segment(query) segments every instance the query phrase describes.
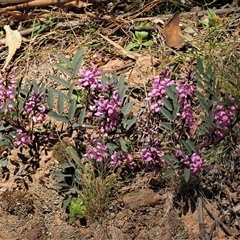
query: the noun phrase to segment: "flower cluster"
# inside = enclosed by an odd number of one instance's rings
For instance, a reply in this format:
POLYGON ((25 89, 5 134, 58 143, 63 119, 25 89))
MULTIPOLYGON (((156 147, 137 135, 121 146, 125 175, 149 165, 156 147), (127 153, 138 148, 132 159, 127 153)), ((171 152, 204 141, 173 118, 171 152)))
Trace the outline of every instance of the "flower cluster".
POLYGON ((179 94, 179 102, 182 108, 181 118, 185 123, 187 125, 192 129, 194 128, 195 119, 193 113, 192 105, 192 101, 196 87, 196 86, 193 80, 194 80, 194 72, 190 71, 188 72, 187 72, 184 78, 177 81, 178 83, 178 87, 176 88, 179 94))
POLYGON ((79 83, 85 88, 91 88, 96 91, 93 95, 94 95, 93 104, 89 107, 90 111, 88 114, 90 116, 96 116, 101 118, 100 124, 100 128, 102 133, 107 135, 117 125, 120 114, 119 108, 122 104, 121 105, 120 97, 118 89, 113 82, 107 82, 105 87, 100 84, 97 77, 102 73, 96 68, 92 68, 88 70, 84 69, 80 70, 80 78, 79 83))
POLYGON ((158 128, 157 126, 153 126, 152 128, 147 131, 143 132, 145 138, 144 147, 141 151, 141 157, 144 162, 148 165, 154 165, 164 162, 163 156, 159 149, 160 149, 159 137, 158 128))
POLYGON ((152 90, 148 93, 148 97, 145 99, 151 103, 149 108, 155 112, 159 112, 160 110, 160 106, 161 108, 164 104, 162 100, 163 96, 164 98, 168 98, 168 97, 166 93, 165 86, 170 86, 175 84, 175 81, 170 78, 170 72, 168 71, 166 71, 161 74, 164 76, 156 76, 154 79, 153 85, 152 86, 152 90))
MULTIPOLYGON (((88 135, 84 136, 86 137, 87 142, 89 142, 91 146, 86 146, 87 148, 86 154, 83 155, 84 157, 95 161, 99 163, 99 162, 103 162, 105 160, 109 158, 108 149, 106 145, 101 142, 101 141, 97 139, 92 135, 89 137, 88 135)), ((84 144, 87 145, 87 143, 84 144)))
POLYGON ((14 106, 13 106, 12 102, 14 98, 14 90, 16 86, 16 81, 11 79, 10 80, 4 79, 1 76, 0 79, 0 109, 1 111, 4 107, 4 112, 6 113, 12 110, 14 110, 14 106))
MULTIPOLYGON (((180 164, 182 164, 182 167, 186 167, 190 168, 191 173, 196 174, 200 172, 201 170, 201 169, 205 168, 204 161, 200 154, 194 153, 191 156, 187 155, 184 156, 181 150, 177 150, 175 154, 175 157, 179 159, 180 164)), ((179 171, 179 173, 182 173, 182 168, 180 168, 179 171)))
POLYGON ((128 153, 116 150, 111 154, 109 153, 108 148, 104 140, 116 127, 120 120, 121 114, 120 108, 122 105, 118 88, 115 81, 108 81, 103 85, 100 83, 98 77, 102 74, 96 67, 92 67, 89 70, 83 69, 80 70, 80 78, 79 82, 82 87, 88 90, 91 94, 89 100, 89 110, 87 113, 88 116, 94 116, 100 119, 99 123, 100 131, 98 136, 86 136, 86 140, 85 144, 86 148, 86 154, 83 156, 99 163, 107 160, 110 165, 114 167, 120 172, 123 168, 127 167, 130 169, 132 169, 134 165, 133 157, 128 153))
POLYGON ((133 169, 134 164, 132 155, 128 153, 122 152, 114 151, 112 155, 111 154, 111 159, 110 164, 117 168, 117 171, 121 172, 121 171, 124 167, 128 167, 129 169, 133 169))
POLYGON ((41 101, 42 101, 44 97, 44 93, 42 92, 35 92, 33 89, 25 103, 24 109, 27 115, 31 114, 32 115, 32 119, 34 123, 42 123, 44 120, 46 116, 45 111, 45 106, 43 105, 41 105, 41 101))
POLYGON ((119 116, 120 118, 120 113, 119 109, 121 106, 120 96, 118 90, 114 85, 113 83, 107 83, 106 87, 102 89, 101 94, 99 94, 98 99, 94 99, 94 105, 90 106, 90 110, 92 113, 94 115, 102 118, 100 122, 101 132, 104 134, 106 134, 115 128, 118 122, 119 116))
MULTIPOLYGON (((217 137, 222 137, 229 132, 229 128, 231 124, 234 114, 234 113, 237 108, 237 106, 235 105, 230 105, 226 107, 220 104, 215 104, 214 109, 214 121, 217 125, 217 126, 214 132, 217 137)), ((233 101, 234 101, 234 98, 230 95, 229 97, 228 95, 228 100, 233 101)))
POLYGON ((12 141, 14 146, 17 147, 21 146, 23 144, 29 144, 31 143, 31 139, 30 138, 26 132, 22 132, 24 131, 21 129, 17 129, 16 131, 16 135, 14 136, 13 137, 12 141))
POLYGON ((103 87, 102 86, 99 82, 97 77, 101 75, 101 72, 95 67, 91 67, 93 68, 87 69, 83 68, 81 69, 79 74, 80 74, 79 84, 83 86, 84 88, 88 88, 89 87, 93 89, 99 90, 103 87))

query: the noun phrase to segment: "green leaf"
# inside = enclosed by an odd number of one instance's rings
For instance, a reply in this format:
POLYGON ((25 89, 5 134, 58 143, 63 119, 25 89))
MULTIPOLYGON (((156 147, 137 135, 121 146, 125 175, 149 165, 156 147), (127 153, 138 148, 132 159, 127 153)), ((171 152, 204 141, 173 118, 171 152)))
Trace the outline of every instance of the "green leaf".
POLYGON ((170 161, 174 161, 173 162, 179 163, 179 160, 175 157, 171 155, 164 155, 164 159, 166 160, 166 159, 170 161))
POLYGON ((169 121, 173 120, 173 118, 170 112, 166 109, 162 107, 160 107, 160 109, 162 113, 169 121))
POLYGON ((69 83, 65 80, 59 77, 55 76, 50 75, 52 76, 49 77, 58 83, 62 84, 63 85, 68 88, 70 88, 71 84, 69 83))
POLYGON ((70 60, 63 55, 61 54, 56 53, 57 57, 64 63, 69 67, 72 68, 72 64, 70 60))
POLYGON ((60 70, 66 75, 72 78, 73 76, 73 75, 68 69, 64 67, 60 64, 59 63, 55 63, 54 66, 58 68, 60 70))
POLYGON ((54 104, 53 95, 53 89, 52 88, 48 88, 48 92, 47 99, 48 105, 50 109, 53 109, 53 102, 54 104))
POLYGON ((164 88, 166 92, 168 97, 170 97, 173 101, 175 99, 176 95, 170 86, 165 86, 164 88))
POLYGON ((184 178, 187 183, 190 177, 190 169, 185 167, 184 170, 184 178))
POLYGON ((82 64, 83 59, 83 55, 84 49, 79 49, 74 56, 72 63, 73 71, 73 76, 74 78, 78 76, 80 68, 82 64))
POLYGON ((104 75, 102 75, 101 82, 102 86, 105 87, 106 87, 106 83, 110 80, 104 75))
POLYGON ((61 164, 60 168, 64 169, 74 167, 76 166, 71 162, 67 162, 62 164, 61 164))
POLYGON ((74 86, 74 84, 71 84, 68 91, 68 99, 70 100, 72 97, 74 86))
POLYGON ((64 183, 58 183, 54 184, 54 186, 64 188, 70 188, 70 186, 68 184, 64 183))
POLYGON ((0 131, 5 131, 5 130, 13 128, 13 126, 9 124, 6 125, 2 124, 0 126, 0 131))
POLYGON ((119 91, 120 99, 121 103, 123 103, 125 96, 125 94, 127 89, 128 88, 124 87, 120 90, 122 91, 119 91))
POLYGON ((37 80, 32 80, 31 86, 34 91, 37 92, 38 92, 38 85, 36 81, 37 80))
POLYGON ((76 152, 72 147, 68 149, 69 154, 73 159, 75 163, 76 163, 79 168, 82 168, 83 167, 83 163, 82 165, 81 160, 77 152, 76 152))
POLYGON ((204 109, 204 110, 208 112, 209 108, 208 110, 208 105, 205 100, 200 97, 198 99, 200 103, 200 104, 204 109))
POLYGON ((203 116, 201 118, 206 124, 208 126, 212 128, 214 128, 216 125, 211 119, 203 116))
POLYGON ((78 119, 78 123, 81 127, 83 125, 86 112, 86 108, 83 108, 80 113, 78 119))
POLYGON ((126 116, 128 114, 132 107, 134 103, 132 102, 128 102, 130 103, 125 104, 122 108, 121 113, 124 115, 122 116, 126 116))
POLYGON ((162 100, 164 104, 165 107, 170 111, 174 110, 173 109, 172 105, 168 99, 164 98, 162 98, 162 100))
POLYGON ((197 90, 195 90, 194 93, 194 95, 198 97, 198 98, 205 99, 204 95, 200 92, 197 90))
POLYGON ((197 67, 200 74, 203 74, 204 73, 204 69, 203 64, 200 58, 197 58, 197 67))
POLYGON ((189 154, 193 154, 191 153, 196 152, 196 149, 194 143, 188 139, 187 141, 183 141, 182 139, 182 142, 186 148, 188 150, 189 154))
POLYGON ((121 146, 122 151, 124 152, 128 152, 125 140, 121 137, 119 140, 118 140, 121 146))
POLYGON ((168 130, 172 131, 173 130, 172 125, 171 123, 167 122, 159 122, 159 124, 168 130))
POLYGON ((177 103, 174 104, 174 109, 173 113, 172 117, 173 115, 173 119, 174 121, 177 117, 177 113, 178 114, 180 109, 180 105, 177 103))
POLYGON ((148 40, 148 41, 142 43, 143 46, 147 47, 151 47, 153 45, 153 41, 152 40, 148 40))
POLYGON ((71 102, 70 107, 68 111, 68 117, 69 121, 72 121, 74 117, 76 109, 76 101, 74 98, 71 102))
POLYGON ((144 31, 135 31, 136 38, 141 41, 142 40, 147 38, 149 34, 148 32, 144 31))
POLYGON ((84 217, 86 209, 86 207, 83 203, 82 199, 80 198, 72 198, 69 208, 70 214, 69 219, 69 223, 72 224, 74 222, 75 218, 79 218, 80 219, 84 217))
POLYGON ((68 198, 63 201, 63 208, 66 209, 69 205, 71 201, 72 197, 71 193, 69 196, 68 194, 68 198))
POLYGON ((111 143, 107 143, 107 146, 109 150, 109 153, 112 155, 115 150, 119 148, 118 147, 116 144, 111 143))
POLYGON ((135 43, 131 43, 127 45, 126 50, 130 51, 131 50, 139 47, 140 45, 140 43, 138 42, 133 42, 135 43))
POLYGON ((7 166, 8 160, 6 157, 2 157, 0 160, 0 164, 2 168, 3 166, 5 168, 7 166))
POLYGON ((59 115, 62 115, 64 108, 64 104, 63 95, 65 95, 61 92, 58 93, 57 109, 59 115))
POLYGON ((117 83, 117 87, 119 88, 119 92, 121 92, 124 87, 124 76, 122 75, 119 79, 117 83))
POLYGON ((173 168, 175 168, 174 163, 173 165, 172 159, 168 156, 170 155, 164 155, 163 157, 166 162, 173 168))
POLYGON ((70 174, 63 173, 59 171, 57 172, 53 172, 52 174, 54 178, 62 179, 63 180, 67 177, 74 177, 70 174))
POLYGON ((168 171, 164 173, 163 172, 162 178, 164 179, 169 177, 173 175, 174 173, 174 171, 172 170, 170 170, 168 171))
POLYGON ((194 142, 192 142, 189 138, 186 142, 187 145, 188 143, 188 145, 192 151, 192 152, 196 152, 196 148, 194 144, 194 142))
POLYGON ((135 124, 137 119, 135 118, 131 118, 133 119, 128 119, 126 122, 126 130, 129 130, 133 124, 135 124))
POLYGON ((63 116, 58 115, 56 112, 50 111, 46 114, 49 114, 47 115, 54 119, 59 121, 68 123, 69 122, 67 118, 63 116))
POLYGON ((20 92, 21 97, 23 97, 25 99, 29 92, 29 90, 27 89, 21 89, 20 92))

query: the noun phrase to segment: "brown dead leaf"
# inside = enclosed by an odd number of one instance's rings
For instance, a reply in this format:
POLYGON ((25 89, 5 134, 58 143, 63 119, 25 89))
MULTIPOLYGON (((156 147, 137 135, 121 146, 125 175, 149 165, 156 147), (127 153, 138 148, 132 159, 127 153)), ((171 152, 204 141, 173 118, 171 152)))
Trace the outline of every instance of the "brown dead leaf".
POLYGON ((178 11, 164 24, 163 29, 163 31, 166 37, 166 42, 168 46, 174 48, 179 49, 183 47, 185 43, 184 39, 182 36, 182 32, 179 26, 180 18, 180 12, 178 11))
POLYGON ((2 71, 4 71, 6 67, 7 67, 16 51, 21 45, 22 38, 20 32, 16 30, 12 30, 9 25, 5 25, 4 28, 4 29, 6 33, 5 43, 8 47, 8 55, 7 57, 4 65, 2 71))

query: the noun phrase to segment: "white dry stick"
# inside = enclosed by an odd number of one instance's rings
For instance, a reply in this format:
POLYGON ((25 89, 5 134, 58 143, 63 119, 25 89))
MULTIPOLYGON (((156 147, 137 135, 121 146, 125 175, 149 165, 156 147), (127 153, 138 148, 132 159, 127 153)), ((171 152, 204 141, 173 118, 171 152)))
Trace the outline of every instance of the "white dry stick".
POLYGON ((16 30, 12 30, 9 25, 5 25, 4 28, 4 29, 6 33, 5 43, 8 47, 8 55, 5 61, 5 63, 2 69, 2 71, 4 71, 10 62, 17 49, 21 46, 22 38, 20 32, 16 30))

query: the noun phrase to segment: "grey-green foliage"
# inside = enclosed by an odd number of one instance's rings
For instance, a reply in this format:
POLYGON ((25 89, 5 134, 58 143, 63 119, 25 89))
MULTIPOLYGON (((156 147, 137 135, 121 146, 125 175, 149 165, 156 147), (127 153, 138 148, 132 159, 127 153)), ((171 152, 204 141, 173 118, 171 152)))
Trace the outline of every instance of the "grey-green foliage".
POLYGON ((68 162, 61 164, 60 169, 61 167, 61 171, 56 171, 52 173, 52 176, 59 182, 54 185, 59 188, 61 188, 63 192, 64 191, 68 192, 68 198, 64 200, 63 205, 64 209, 68 207, 71 201, 74 196, 77 196, 82 184, 81 171, 84 167, 82 163, 79 155, 73 147, 69 146, 66 150, 72 160, 72 162, 68 162))
MULTIPOLYGON (((84 91, 81 92, 74 89, 74 84, 71 84, 63 78, 55 76, 50 76, 52 80, 53 80, 59 84, 63 87, 65 91, 61 91, 54 88, 47 88, 47 103, 49 108, 48 113, 50 117, 62 122, 69 123, 78 115, 78 125, 83 125, 83 120, 85 116, 84 101, 84 91), (57 99, 56 108, 55 110, 54 106, 54 100, 57 99)), ((83 49, 79 49, 76 53, 71 61, 62 54, 56 54, 61 62, 53 65, 63 72, 68 78, 72 79, 76 79, 78 76, 79 70, 82 64, 83 60, 83 49)))

